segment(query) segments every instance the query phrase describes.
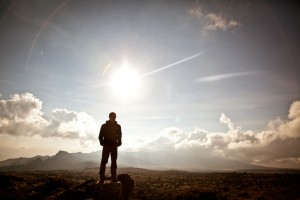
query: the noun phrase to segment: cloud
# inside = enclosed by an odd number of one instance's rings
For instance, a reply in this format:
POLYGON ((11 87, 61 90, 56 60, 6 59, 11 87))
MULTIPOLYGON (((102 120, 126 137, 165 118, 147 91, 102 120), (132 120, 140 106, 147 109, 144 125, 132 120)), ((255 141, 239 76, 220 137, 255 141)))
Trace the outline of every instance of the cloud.
POLYGON ((198 19, 200 19, 205 15, 202 10, 202 6, 198 5, 197 5, 194 7, 189 9, 188 13, 197 18, 198 19))
POLYGON ((223 112, 220 118, 220 122, 228 125, 229 130, 234 130, 234 125, 230 118, 228 118, 223 112))
POLYGON ((0 134, 8 134, 17 136, 18 135, 36 135, 46 127, 48 126, 48 121, 43 118, 43 114, 41 111, 42 106, 42 102, 40 101, 31 94, 27 93, 17 94, 12 95, 10 99, 5 101, 6 100, 0 100, 0 134))
MULTIPOLYGON (((244 162, 275 167, 291 167, 300 168, 300 101, 296 101, 291 104, 287 118, 284 120, 279 117, 269 122, 264 130, 260 131, 244 130, 238 126, 223 112, 220 117, 220 123, 227 125, 228 130, 224 132, 207 131, 200 128, 196 128, 192 131, 188 133, 176 127, 170 127, 163 130, 155 137, 148 139, 143 138, 131 139, 124 139, 122 149, 128 151, 163 151, 183 155, 195 155, 205 157, 215 156, 223 158, 232 159, 244 162)), ((67 139, 78 139, 82 146, 86 147, 98 141, 98 128, 94 118, 83 112, 77 112, 58 108, 54 109, 48 118, 42 111, 42 101, 29 93, 15 94, 8 99, 0 101, 0 134, 5 134, 15 136, 25 136, 29 137, 38 136, 45 138, 53 137, 67 139)))
POLYGON ((234 31, 241 26, 241 23, 233 19, 231 19, 223 14, 218 14, 211 12, 204 11, 203 7, 199 4, 193 7, 194 8, 189 9, 188 13, 192 16, 194 17, 198 20, 204 23, 205 23, 205 25, 203 29, 205 31, 213 31, 220 30, 225 31, 230 30, 234 31))
MULTIPOLYGON (((187 133, 175 127, 165 129, 157 136, 150 140, 143 140, 139 139, 139 151, 168 151, 185 152, 190 155, 196 154, 200 156, 215 156, 261 165, 276 167, 285 167, 300 168, 300 101, 296 101, 291 104, 289 112, 289 120, 282 120, 278 118, 269 122, 266 129, 261 131, 256 132, 251 130, 244 130, 240 127, 235 126, 233 121, 223 113, 220 115, 220 122, 225 124, 229 127, 227 132, 209 132, 196 127, 193 132, 187 133)), ((130 145, 124 148, 130 149, 130 145)))
POLYGON ((79 139, 82 146, 87 146, 92 141, 97 141, 97 135, 98 129, 95 120, 87 114, 83 112, 79 112, 69 111, 65 109, 54 109, 50 117, 45 116, 41 110, 42 108, 42 101, 35 97, 29 93, 25 93, 21 94, 14 94, 7 100, 0 100, 0 134, 6 134, 16 136, 32 136, 37 135, 41 137, 54 137, 72 139, 79 139))
POLYGON ((231 19, 231 20, 226 19, 226 17, 225 16, 219 15, 212 13, 210 13, 206 15, 207 20, 208 18, 209 23, 206 25, 205 30, 209 30, 213 31, 217 30, 221 30, 225 31, 229 29, 232 30, 237 29, 241 25, 240 23, 236 21, 231 19))
POLYGON ((59 109, 57 108, 52 111, 51 119, 49 120, 50 124, 42 135, 44 137, 56 137, 74 139, 80 139, 82 145, 85 146, 87 140, 97 140, 97 135, 98 129, 94 118, 83 112, 79 112, 69 111, 65 109, 59 109))
POLYGON ((249 75, 252 75, 260 73, 259 71, 252 71, 250 72, 240 72, 234 73, 220 74, 211 76, 207 76, 199 78, 194 81, 198 82, 214 82, 218 81, 232 78, 237 77, 249 75))
POLYGON ((292 103, 291 108, 289 112, 288 118, 289 117, 291 119, 293 119, 300 118, 300 102, 298 101, 296 101, 292 103))

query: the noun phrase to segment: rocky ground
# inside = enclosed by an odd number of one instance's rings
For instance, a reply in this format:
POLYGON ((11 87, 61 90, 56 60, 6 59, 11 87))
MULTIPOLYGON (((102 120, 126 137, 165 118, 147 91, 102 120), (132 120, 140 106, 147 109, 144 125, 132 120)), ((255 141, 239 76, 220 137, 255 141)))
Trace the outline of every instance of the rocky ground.
POLYGON ((0 173, 0 199, 133 199, 165 200, 206 199, 254 199, 258 200, 269 199, 300 199, 300 173, 280 173, 282 172, 262 173, 232 172, 204 173, 196 173, 180 171, 160 171, 131 168, 120 168, 118 171, 120 183, 111 183, 108 179, 104 186, 98 183, 98 169, 89 169, 78 171, 70 171, 66 170, 58 171, 13 172, 6 172, 0 173), (123 187, 123 193, 119 188, 123 187))

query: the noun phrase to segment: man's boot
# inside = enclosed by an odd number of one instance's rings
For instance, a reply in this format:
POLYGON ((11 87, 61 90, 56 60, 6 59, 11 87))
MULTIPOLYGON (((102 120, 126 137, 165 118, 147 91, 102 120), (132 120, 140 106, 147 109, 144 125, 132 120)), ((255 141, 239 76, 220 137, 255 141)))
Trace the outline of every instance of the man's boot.
POLYGON ((111 181, 114 182, 118 182, 116 175, 117 167, 115 164, 112 164, 111 167, 111 181))
POLYGON ((102 163, 101 162, 99 175, 100 177, 100 183, 104 183, 105 177, 105 173, 106 165, 102 163))
POLYGON ((116 174, 112 174, 111 179, 112 182, 118 182, 117 177, 116 179, 116 174))
POLYGON ((118 182, 116 175, 116 169, 112 169, 111 174, 111 181, 114 182, 118 182))
POLYGON ((100 175, 100 181, 99 179, 100 184, 103 184, 105 179, 105 176, 100 175))

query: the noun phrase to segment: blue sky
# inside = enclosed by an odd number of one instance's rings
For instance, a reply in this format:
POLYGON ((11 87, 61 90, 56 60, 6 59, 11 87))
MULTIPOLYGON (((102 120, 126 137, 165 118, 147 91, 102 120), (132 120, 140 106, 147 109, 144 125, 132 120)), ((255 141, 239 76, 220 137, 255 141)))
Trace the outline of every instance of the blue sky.
MULTIPOLYGON (((208 134, 228 134, 230 128, 221 121, 223 114, 231 120, 239 130, 250 131, 258 135, 269 128, 270 122, 280 119, 283 124, 299 118, 288 117, 297 107, 289 108, 294 102, 299 102, 299 38, 297 34, 299 26, 296 2, 278 3, 266 1, 257 2, 221 1, 83 1, 15 1, 1 1, 0 26, 0 64, 1 122, 0 135, 2 144, 0 159, 41 154, 53 154, 59 150, 91 152, 100 149, 97 139, 99 128, 108 118, 108 113, 112 111, 116 112, 118 122, 122 125, 124 136, 123 150, 141 150, 137 141, 142 141, 144 146, 171 128, 182 131, 187 135, 200 129, 208 134), (114 92, 109 82, 125 63, 139 76, 138 89, 125 99, 114 92)), ((300 154, 287 155, 277 159, 299 159, 300 154)), ((244 159, 224 153, 224 156, 240 160, 244 159)), ((125 87, 115 90, 119 93, 130 89, 125 87)), ((258 161, 264 164, 275 162, 270 159, 266 161, 258 161)), ((277 127, 275 135, 283 129, 277 127)), ((246 162, 256 162, 256 158, 246 162)))

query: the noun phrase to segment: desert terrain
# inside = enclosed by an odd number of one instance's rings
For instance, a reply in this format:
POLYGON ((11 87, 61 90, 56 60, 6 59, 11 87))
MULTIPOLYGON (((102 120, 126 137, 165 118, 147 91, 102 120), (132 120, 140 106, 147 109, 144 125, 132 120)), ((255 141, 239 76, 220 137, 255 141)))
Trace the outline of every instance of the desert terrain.
MULTIPOLYGON (((134 181, 134 187, 128 199, 169 200, 192 199, 254 199, 258 200, 269 199, 300 199, 300 175, 299 171, 284 172, 280 171, 266 172, 247 172, 243 171, 219 172, 191 172, 175 170, 162 171, 158 170, 151 170, 136 168, 118 168, 118 174, 129 174, 134 181)), ((59 199, 56 194, 61 193, 71 188, 77 188, 77 191, 72 190, 74 194, 79 194, 82 188, 76 186, 80 185, 90 180, 98 181, 98 168, 81 170, 55 170, 51 171, 9 172, 0 172, 0 199, 59 199)), ((84 198, 93 199, 93 193, 86 194, 84 198)), ((75 195, 79 199, 82 197, 75 195)))

